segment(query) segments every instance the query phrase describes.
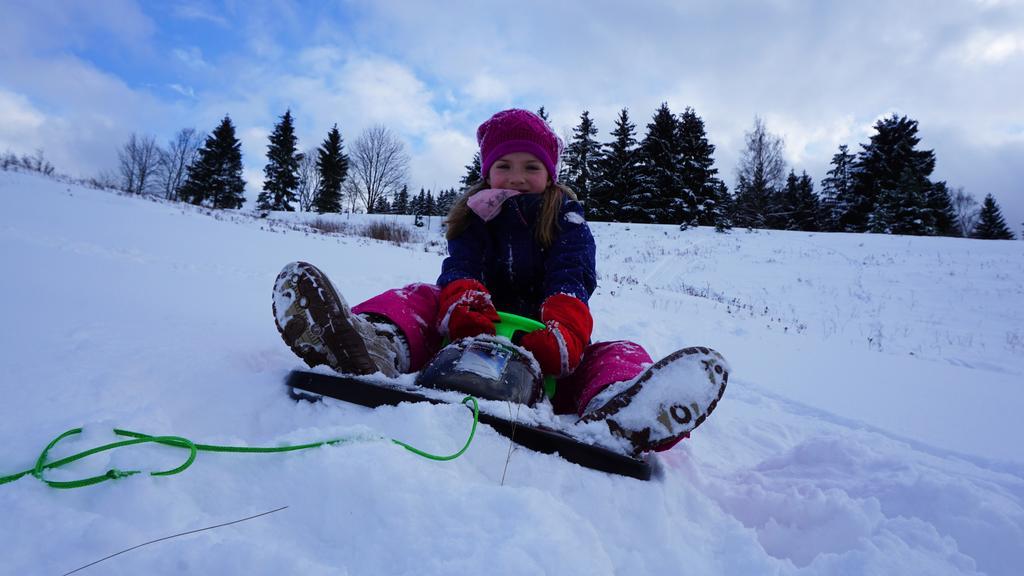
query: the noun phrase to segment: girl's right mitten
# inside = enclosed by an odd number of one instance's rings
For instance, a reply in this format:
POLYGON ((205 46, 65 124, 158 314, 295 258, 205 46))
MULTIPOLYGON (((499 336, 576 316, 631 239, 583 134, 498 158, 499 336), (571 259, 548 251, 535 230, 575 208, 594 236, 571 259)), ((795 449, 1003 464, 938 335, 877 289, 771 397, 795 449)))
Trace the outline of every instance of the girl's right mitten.
POLYGON ((442 333, 446 332, 452 341, 481 334, 495 334, 494 324, 500 320, 495 308, 491 302, 490 294, 483 284, 473 279, 461 279, 450 283, 443 288, 440 295, 439 317, 442 319, 440 328, 442 333))

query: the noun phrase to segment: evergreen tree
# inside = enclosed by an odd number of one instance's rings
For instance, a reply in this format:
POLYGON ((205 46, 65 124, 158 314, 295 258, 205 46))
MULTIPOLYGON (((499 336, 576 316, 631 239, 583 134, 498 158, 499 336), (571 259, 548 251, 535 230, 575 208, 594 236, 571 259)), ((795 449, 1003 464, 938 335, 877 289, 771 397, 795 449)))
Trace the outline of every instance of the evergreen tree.
POLYGON ((839 152, 833 155, 831 162, 832 168, 827 173, 827 177, 821 181, 822 189, 821 197, 822 213, 821 229, 828 231, 840 231, 844 230, 839 224, 842 217, 851 207, 853 200, 854 170, 855 156, 848 151, 848 146, 844 144, 839 147, 839 152))
POLYGON ((935 167, 934 151, 928 150, 916 150, 918 122, 894 115, 888 118, 880 120, 874 125, 876 132, 867 144, 863 144, 854 167, 854 181, 849 207, 840 220, 840 225, 850 231, 874 231, 889 230, 893 233, 934 234, 935 223, 927 202, 927 195, 933 186, 929 178, 935 167))
POLYGON ((737 172, 738 176, 736 191, 734 213, 734 224, 751 228, 775 227, 778 223, 779 217, 776 205, 779 193, 782 188, 785 171, 785 162, 783 156, 784 144, 782 139, 768 131, 760 117, 755 117, 754 129, 746 134, 746 147, 742 153, 737 172))
POLYGON ((1006 224, 999 207, 992 195, 988 194, 984 199, 980 213, 980 217, 971 234, 971 238, 998 240, 1014 240, 1014 235, 1006 224))
POLYGON ((347 175, 349 163, 348 157, 343 151, 343 144, 341 136, 336 124, 335 124, 317 151, 317 159, 316 164, 320 174, 320 185, 313 206, 314 210, 318 213, 340 213, 342 209, 342 186, 347 175))
POLYGON ((787 177, 786 182, 783 188, 777 196, 774 203, 774 209, 778 211, 776 218, 778 224, 777 228, 787 230, 793 230, 797 229, 791 218, 794 213, 795 205, 799 194, 798 185, 799 180, 792 168, 787 177))
POLYGON ((708 141, 703 121, 691 107, 687 107, 679 119, 680 169, 680 197, 686 204, 686 210, 699 225, 719 227, 719 220, 725 216, 716 207, 721 200, 721 182, 717 175, 718 171, 714 166, 713 154, 716 147, 708 141))
POLYGON ((623 207, 624 220, 635 222, 666 223, 689 223, 692 219, 686 200, 675 195, 682 189, 679 165, 680 152, 679 127, 678 122, 666 103, 662 103, 647 126, 647 132, 639 147, 640 175, 637 188, 623 207))
POLYGON ((609 221, 623 221, 623 201, 631 196, 638 187, 637 151, 635 135, 635 125, 630 121, 627 109, 623 107, 615 123, 615 127, 611 134, 613 138, 611 142, 604 144, 594 180, 590 201, 586 208, 588 218, 609 221))
POLYGON ((945 181, 941 181, 934 184, 926 194, 926 203, 932 215, 934 226, 934 234, 942 236, 958 236, 956 212, 953 207, 952 196, 945 181))
POLYGON ((725 232, 729 230, 733 227, 734 201, 725 183, 719 179, 715 179, 713 202, 710 206, 706 203, 702 215, 706 222, 715 226, 716 231, 721 232, 725 232))
POLYGON ((798 192, 794 206, 794 214, 792 218, 795 224, 795 229, 805 231, 821 231, 821 208, 820 199, 814 188, 814 183, 811 177, 803 170, 798 185, 798 192))
POLYGON ((779 196, 776 205, 779 216, 780 229, 808 231, 816 231, 820 229, 819 221, 820 211, 819 200, 813 189, 813 182, 805 170, 799 178, 792 169, 788 176, 784 190, 779 196))
POLYGON ((548 115, 546 111, 544 106, 541 106, 537 111, 537 115, 546 122, 550 124, 549 116, 548 115))
POLYGON ((428 215, 437 215, 437 208, 435 199, 432 193, 429 189, 426 194, 422 210, 423 214, 428 215))
POLYGON ((426 192, 422 187, 419 194, 411 201, 410 206, 412 213, 416 215, 425 215, 426 201, 426 192))
POLYGON ((199 150, 195 159, 188 169, 188 174, 185 182, 180 189, 180 196, 183 201, 198 205, 206 205, 218 209, 225 208, 236 209, 244 205, 245 199, 242 172, 241 145, 235 135, 235 129, 229 116, 225 116, 216 129, 207 137, 203 146, 199 150))
POLYGON ((439 215, 446 215, 450 210, 457 198, 457 193, 454 187, 441 192, 437 200, 436 205, 437 211, 439 215))
POLYGON ((934 220, 927 205, 927 193, 932 186, 930 182, 920 179, 911 167, 906 166, 898 179, 887 183, 877 191, 874 210, 868 216, 868 232, 910 235, 934 235, 934 220))
POLYGON ((392 205, 393 212, 396 214, 410 214, 410 198, 407 185, 404 185, 400 191, 396 196, 394 203, 392 205))
POLYGON ((299 158, 292 117, 288 109, 275 126, 270 138, 267 154, 268 161, 264 169, 264 177, 263 190, 257 198, 257 207, 262 210, 294 211, 293 202, 297 201, 297 190, 299 182, 299 158))
POLYGON ((589 115, 589 111, 584 111, 580 118, 580 124, 573 129, 572 139, 565 150, 564 182, 574 190, 584 207, 588 205, 597 170, 597 165, 601 156, 600 144, 593 138, 598 134, 598 129, 589 115))
POLYGON ((386 197, 379 197, 374 205, 374 209, 373 213, 385 214, 389 214, 394 213, 391 205, 386 197))
POLYGON ((481 175, 481 158, 478 150, 474 155, 472 162, 465 166, 466 173, 460 180, 460 184, 463 189, 471 187, 484 179, 485 175, 481 175))

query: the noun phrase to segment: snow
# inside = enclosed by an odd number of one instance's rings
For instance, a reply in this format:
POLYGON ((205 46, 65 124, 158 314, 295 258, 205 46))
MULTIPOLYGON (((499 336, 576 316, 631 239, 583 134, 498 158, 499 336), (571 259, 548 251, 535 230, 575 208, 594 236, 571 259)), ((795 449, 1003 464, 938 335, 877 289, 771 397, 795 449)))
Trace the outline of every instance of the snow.
MULTIPOLYGON (((644 344, 655 359, 688 345, 707 345, 727 357, 733 371, 718 410, 687 441, 654 458, 656 476, 650 483, 606 475, 518 447, 481 424, 467 454, 449 463, 424 460, 384 440, 393 437, 434 453, 451 454, 464 444, 470 423, 462 406, 405 405, 378 409, 291 401, 280 383, 288 370, 303 367, 277 335, 271 312, 271 287, 283 264, 300 259, 320 266, 353 304, 389 288, 437 278, 444 246, 436 220, 409 245, 396 246, 356 236, 325 236, 309 232, 310 214, 274 214, 269 220, 117 195, 30 175, 0 172, 0 258, 7 272, 0 293, 7 327, 1 331, 0 476, 30 468, 47 442, 71 427, 86 429, 53 449, 55 458, 117 439, 112 428, 178 435, 203 443, 267 446, 351 437, 347 444, 279 455, 202 454, 187 472, 163 478, 143 474, 78 490, 53 490, 31 476, 0 486, 0 553, 6 573, 61 574, 143 542, 288 506, 273 515, 144 546, 79 573, 495 574, 1018 574, 1024 563, 1024 387, 1024 243, 890 236, 737 231, 594 223, 601 283, 592 301, 596 340, 630 339, 644 344)), ((144 445, 86 459, 46 474, 66 481, 115 468, 157 471, 179 465, 186 455, 172 448, 144 445)), ((337 216, 337 221, 361 226, 369 217, 337 216)))

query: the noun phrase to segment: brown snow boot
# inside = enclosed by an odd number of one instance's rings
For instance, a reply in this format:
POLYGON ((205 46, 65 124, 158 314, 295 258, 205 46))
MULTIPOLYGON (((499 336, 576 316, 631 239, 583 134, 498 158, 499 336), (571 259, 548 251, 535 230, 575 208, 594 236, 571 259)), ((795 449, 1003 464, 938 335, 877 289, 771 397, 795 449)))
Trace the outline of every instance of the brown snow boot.
POLYGON ((274 290, 273 309, 277 328, 287 345, 311 367, 324 364, 338 372, 349 374, 370 374, 379 372, 393 378, 408 368, 408 349, 400 330, 384 318, 367 318, 353 313, 346 302, 323 272, 307 262, 294 262, 285 266, 276 279, 274 290))

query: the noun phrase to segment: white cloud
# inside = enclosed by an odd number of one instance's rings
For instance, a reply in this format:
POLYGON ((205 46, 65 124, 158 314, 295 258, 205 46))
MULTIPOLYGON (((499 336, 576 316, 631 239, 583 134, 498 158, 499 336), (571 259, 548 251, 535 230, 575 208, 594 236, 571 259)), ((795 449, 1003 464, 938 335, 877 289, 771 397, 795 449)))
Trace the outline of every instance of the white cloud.
POLYGON ((185 86, 176 83, 168 84, 168 88, 177 93, 188 98, 195 98, 195 93, 193 88, 189 86, 185 86))
MULTIPOLYGON (((8 90, 5 101, 12 118, 21 119, 10 126, 34 127, 8 146, 24 151, 42 148, 59 171, 75 175, 94 175, 102 170, 112 168, 116 159, 116 149, 132 131, 169 137, 178 111, 151 94, 130 88, 120 79, 76 58, 63 56, 49 59, 23 57, 13 61, 0 61, 0 76, 6 85, 17 86, 16 93, 8 90)), ((0 128, 0 132, 7 135, 9 128, 0 128)), ((8 126, 5 113, 2 126, 8 126)))
POLYGON ((196 70, 203 70, 209 68, 209 66, 203 57, 201 49, 194 46, 184 48, 176 48, 172 50, 173 56, 187 67, 196 70))
POLYGON ((229 21, 223 16, 212 11, 206 6, 197 2, 178 2, 173 9, 173 14, 180 19, 207 21, 226 28, 230 26, 229 21))
POLYGON ((45 115, 33 106, 29 100, 23 95, 0 89, 0 117, 3 121, 0 125, 0 142, 17 140, 38 129, 43 125, 46 119, 45 115))
POLYGON ((962 60, 969 65, 992 65, 999 64, 1024 55, 1024 31, 1012 32, 996 32, 988 30, 983 30, 972 35, 964 44, 959 47, 959 53, 962 60))
POLYGON ((765 122, 769 131, 783 138, 785 145, 785 154, 788 162, 798 171, 810 161, 831 158, 841 144, 848 144, 852 141, 865 141, 862 125, 858 131, 853 115, 846 115, 830 119, 826 123, 818 122, 810 123, 799 117, 786 114, 773 113, 765 115, 765 122))
POLYGON ((411 160, 410 173, 411 180, 435 191, 451 187, 458 187, 458 182, 466 172, 465 167, 471 161, 476 150, 476 141, 459 131, 448 129, 442 129, 425 135, 421 149, 411 160))
POLYGON ((1022 0, 974 0, 974 2, 980 5, 984 8, 996 8, 1006 6, 1017 6, 1022 4, 1022 0))
POLYGON ((438 125, 440 119, 431 104, 433 96, 424 83, 409 69, 393 61, 381 58, 348 60, 343 73, 343 81, 347 83, 349 96, 354 99, 352 105, 371 121, 395 123, 403 131, 418 133, 424 132, 438 125))
POLYGON ((498 102, 504 102, 508 100, 513 93, 509 86, 504 82, 484 71, 482 71, 472 77, 465 89, 465 93, 472 99, 480 103, 492 104, 498 102))

